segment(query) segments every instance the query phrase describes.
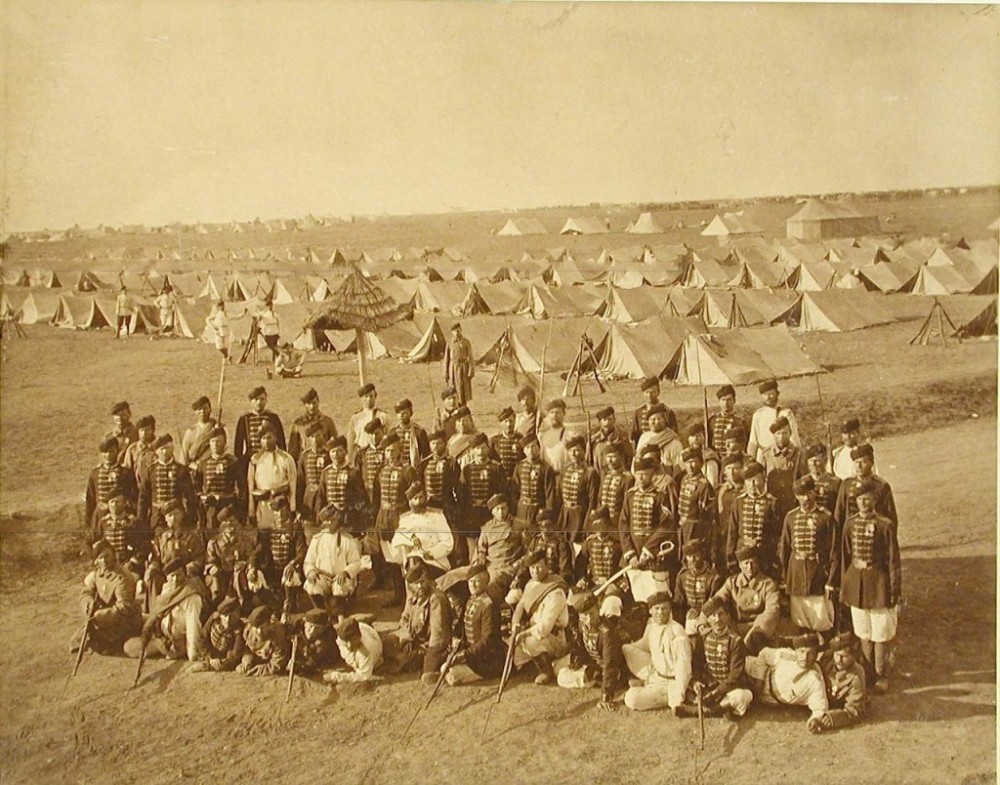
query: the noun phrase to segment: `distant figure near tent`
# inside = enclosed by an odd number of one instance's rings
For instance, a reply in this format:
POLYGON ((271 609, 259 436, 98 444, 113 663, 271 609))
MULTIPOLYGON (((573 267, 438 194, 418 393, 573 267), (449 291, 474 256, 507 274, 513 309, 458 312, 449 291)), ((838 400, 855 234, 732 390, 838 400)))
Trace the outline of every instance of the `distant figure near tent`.
POLYGON ((473 353, 470 341, 462 335, 461 324, 456 322, 451 329, 453 338, 446 344, 443 362, 445 383, 455 390, 460 405, 464 405, 472 399, 472 379, 475 373, 473 353))

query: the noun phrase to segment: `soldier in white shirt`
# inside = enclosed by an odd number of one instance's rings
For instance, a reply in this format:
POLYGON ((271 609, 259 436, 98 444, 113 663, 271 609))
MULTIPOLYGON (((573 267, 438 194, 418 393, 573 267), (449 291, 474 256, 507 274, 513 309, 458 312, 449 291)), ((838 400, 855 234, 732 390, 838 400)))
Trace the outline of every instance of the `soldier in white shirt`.
POLYGON ((269 421, 260 426, 260 449, 250 457, 247 480, 249 496, 249 505, 248 514, 250 519, 256 519, 258 529, 273 529, 274 514, 271 508, 271 501, 279 496, 287 497, 290 509, 295 513, 297 502, 297 468, 290 454, 277 447, 276 431, 269 421))
POLYGON ((647 603, 651 619, 641 640, 623 646, 623 655, 629 671, 636 677, 624 696, 624 703, 630 710, 643 711, 669 707, 678 715, 692 677, 692 645, 683 627, 672 619, 672 601, 669 592, 659 592, 649 597, 647 603))
MULTIPOLYGON (((851 457, 851 451, 862 444, 867 443, 867 439, 862 436, 858 418, 850 418, 841 425, 841 434, 842 444, 832 449, 830 464, 832 474, 842 480, 851 478, 856 476, 855 462, 851 457)), ((874 474, 878 474, 877 466, 873 468, 874 474)))
POLYGON ((792 648, 763 648, 757 657, 747 657, 745 667, 756 699, 765 704, 783 706, 801 706, 809 708, 811 718, 820 718, 830 709, 824 677, 816 661, 819 650, 819 640, 815 634, 800 635, 792 639, 792 648))
POLYGON ((422 482, 413 482, 405 492, 409 503, 409 511, 400 515, 398 526, 390 542, 391 562, 406 566, 409 560, 415 558, 424 562, 432 578, 436 579, 450 569, 449 557, 454 547, 454 536, 442 511, 427 507, 427 495, 422 482))
POLYGON ((305 577, 304 588, 316 607, 327 608, 331 613, 342 614, 356 591, 358 574, 364 569, 360 544, 356 538, 343 530, 347 518, 344 511, 331 505, 319 512, 318 521, 322 528, 310 541, 303 565, 305 577))
POLYGON ((791 432, 791 443, 797 447, 801 446, 797 423, 794 415, 789 409, 782 407, 778 404, 779 392, 777 381, 772 379, 761 383, 758 388, 763 400, 763 405, 754 412, 751 423, 747 453, 752 459, 762 463, 764 451, 769 448, 774 446, 774 438, 770 430, 771 426, 779 417, 787 418, 791 432))
POLYGON ((345 617, 337 626, 337 636, 336 641, 341 657, 350 670, 329 670, 323 676, 323 680, 328 683, 374 682, 382 679, 374 673, 383 663, 383 643, 377 631, 370 625, 359 621, 352 617, 345 617))

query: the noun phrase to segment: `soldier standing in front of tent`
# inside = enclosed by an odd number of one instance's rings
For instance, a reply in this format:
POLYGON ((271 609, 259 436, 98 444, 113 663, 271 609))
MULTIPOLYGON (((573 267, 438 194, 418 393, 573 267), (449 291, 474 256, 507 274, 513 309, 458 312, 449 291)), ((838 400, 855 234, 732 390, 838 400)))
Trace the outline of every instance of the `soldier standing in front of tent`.
MULTIPOLYGON (((850 418, 841 425, 841 434, 842 444, 832 449, 830 464, 830 470, 833 475, 842 480, 856 476, 855 462, 851 456, 852 450, 862 444, 866 444, 867 440, 862 437, 858 418, 850 418)), ((878 474, 877 467, 873 466, 874 473, 878 474)))
POLYGON ((842 481, 837 477, 827 471, 827 455, 826 448, 821 444, 812 444, 804 449, 803 453, 810 476, 814 481, 818 503, 832 514, 835 510, 839 489, 842 481))
POLYGON ((762 462, 764 450, 774 445, 774 438, 770 429, 772 424, 780 417, 784 417, 788 422, 791 443, 797 446, 801 444, 798 431, 797 422, 794 415, 790 410, 779 405, 778 400, 780 395, 777 380, 771 379, 760 384, 758 388, 764 404, 754 412, 751 422, 747 452, 751 459, 762 462))
POLYGON ((618 449, 623 456, 625 465, 630 465, 632 461, 633 446, 624 428, 617 424, 615 411, 613 407, 607 406, 595 413, 600 426, 591 439, 593 464, 596 470, 603 476, 607 468, 606 456, 611 449, 618 449))
POLYGON ((743 548, 757 549, 761 569, 769 575, 778 575, 777 548, 780 533, 781 521, 778 517, 775 498, 766 491, 763 465, 751 461, 743 467, 744 491, 738 495, 732 508, 728 522, 727 545, 727 564, 729 572, 736 572, 738 551, 743 548))
POLYGON ((430 453, 429 439, 425 429, 413 421, 413 405, 410 400, 404 398, 396 403, 394 408, 398 422, 388 433, 395 434, 400 438, 402 446, 401 456, 403 463, 416 469, 420 467, 423 461, 430 453))
POLYGON ((515 430, 515 414, 512 408, 506 407, 497 415, 503 430, 491 439, 490 444, 494 459, 498 461, 505 474, 508 483, 512 480, 516 467, 522 456, 522 450, 520 446, 520 437, 515 430))
POLYGON ((807 472, 804 458, 799 447, 791 443, 791 431, 789 421, 784 417, 780 417, 769 427, 774 439, 774 444, 764 450, 762 463, 765 469, 767 491, 775 497, 778 520, 784 520, 784 516, 796 505, 794 486, 795 480, 807 472))
POLYGON ((641 383, 640 387, 646 402, 635 411, 630 426, 630 437, 633 443, 638 444, 641 434, 649 429, 648 422, 648 417, 652 408, 659 405, 663 406, 666 427, 676 431, 677 427, 677 420, 674 412, 659 401, 660 387, 659 379, 655 377, 648 377, 641 383))
MULTIPOLYGON (((721 454, 725 453, 725 442, 726 432, 732 428, 739 428, 745 435, 749 429, 746 420, 735 413, 736 391, 732 385, 724 385, 715 392, 720 408, 719 412, 709 417, 708 424, 708 446, 717 453, 721 454)), ((746 446, 745 441, 741 448, 742 451, 746 446)))
POLYGON ((471 343, 462 334, 461 324, 457 321, 451 328, 451 340, 446 343, 443 361, 444 382, 455 389, 457 398, 460 405, 465 405, 472 400, 472 380, 475 374, 475 365, 471 343))
POLYGON ((599 481, 596 471, 585 460, 586 440, 581 434, 570 438, 566 443, 568 458, 558 479, 558 528, 573 542, 582 542, 588 512, 596 507, 599 481))
POLYGON ((510 486, 510 494, 514 511, 514 528, 520 532, 533 532, 537 515, 544 509, 555 507, 557 477, 550 467, 540 459, 540 446, 536 437, 532 434, 521 438, 519 443, 525 458, 517 464, 510 486))
POLYGON ((898 525, 898 517, 890 484, 874 473, 875 460, 873 447, 869 444, 863 444, 852 449, 851 454, 856 466, 856 475, 842 481, 835 506, 834 517, 841 531, 849 518, 857 514, 859 509, 856 499, 858 488, 862 483, 869 482, 875 487, 875 510, 898 525))
MULTIPOLYGON (((632 474, 627 469, 626 446, 618 441, 609 445, 602 454, 605 460, 605 466, 601 475, 598 493, 598 504, 608 509, 612 521, 618 521, 626 493, 633 485, 635 480, 632 474)), ((627 445, 630 453, 632 445, 627 445)))
POLYGON ((116 325, 115 340, 119 339, 124 328, 124 334, 127 338, 131 329, 131 324, 135 310, 135 304, 133 298, 127 291, 127 287, 123 284, 116 299, 116 325))
POLYGON ((192 468, 196 467, 201 459, 208 454, 210 435, 216 425, 215 419, 211 417, 212 405, 207 396, 200 396, 192 405, 191 409, 199 414, 196 423, 190 428, 185 431, 181 441, 181 448, 180 463, 192 468))
POLYGON ((133 507, 136 502, 138 493, 135 476, 118 463, 119 442, 112 438, 106 438, 99 444, 100 463, 91 470, 85 494, 85 518, 94 540, 98 539, 99 526, 100 520, 108 513, 108 501, 112 495, 121 493, 133 507))

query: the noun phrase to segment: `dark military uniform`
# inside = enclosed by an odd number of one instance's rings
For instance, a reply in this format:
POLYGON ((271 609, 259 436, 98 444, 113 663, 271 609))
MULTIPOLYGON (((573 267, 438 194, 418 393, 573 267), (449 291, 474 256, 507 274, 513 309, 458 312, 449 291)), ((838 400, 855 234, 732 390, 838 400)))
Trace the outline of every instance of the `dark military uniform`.
POLYGON ((823 596, 826 586, 836 587, 839 579, 839 548, 832 516, 826 509, 817 505, 814 509, 808 512, 799 507, 789 512, 785 517, 779 547, 779 562, 787 593, 791 596, 823 596))
POLYGON ((315 502, 317 511, 329 505, 334 505, 346 511, 346 529, 354 533, 360 533, 366 528, 369 517, 366 512, 368 497, 362 482, 361 475, 357 468, 345 463, 340 466, 329 464, 323 469, 315 502))
POLYGON ((487 501, 495 494, 506 495, 506 478, 499 464, 491 461, 481 463, 470 463, 461 470, 461 534, 467 537, 477 537, 484 523, 491 518, 491 512, 487 506, 487 501))
POLYGON ((694 538, 706 540, 710 545, 717 540, 714 493, 710 481, 700 472, 693 474, 686 472, 679 479, 677 509, 678 526, 680 530, 682 557, 684 544, 694 538))
POLYGON ((558 489, 559 512, 557 522, 557 528, 566 534, 570 541, 579 541, 583 539, 586 520, 590 510, 596 508, 599 488, 599 481, 596 471, 589 465, 583 462, 576 464, 566 463, 559 478, 558 489))
POLYGON ((198 462, 193 478, 194 483, 202 502, 205 525, 209 530, 216 530, 218 512, 228 506, 242 506, 239 502, 240 490, 239 463, 233 454, 225 453, 217 458, 209 455, 198 462))
POLYGON ((703 604, 721 588, 723 581, 721 577, 710 564, 706 564, 701 570, 695 571, 691 566, 684 566, 678 573, 675 586, 673 604, 675 615, 680 624, 684 624, 689 613, 695 617, 699 615, 703 604))
POLYGON ((249 562, 255 547, 255 538, 252 532, 243 532, 235 531, 232 540, 224 540, 222 533, 209 541, 206 548, 206 583, 213 601, 217 602, 230 591, 235 572, 249 562), (211 568, 215 568, 215 574, 208 574, 211 568))
POLYGON ((723 481, 716 492, 716 503, 717 527, 716 536, 713 541, 711 558, 721 575, 725 575, 729 573, 728 552, 728 526, 737 499, 742 492, 739 486, 733 485, 723 481))
POLYGON ((218 613, 213 613, 203 627, 203 638, 205 649, 206 660, 210 669, 214 671, 233 671, 240 662, 245 652, 244 628, 242 622, 238 620, 232 629, 225 629, 218 613))
POLYGON ((477 596, 470 597, 464 608, 462 631, 465 649, 465 663, 471 670, 484 679, 490 679, 499 676, 502 672, 506 655, 506 649, 500 634, 499 609, 487 591, 477 596))
POLYGON ((862 609, 877 609, 890 608, 896 605, 901 594, 901 564, 896 523, 877 512, 867 517, 856 515, 848 519, 842 533, 841 600, 847 606, 862 609))
POLYGON ((369 500, 373 505, 374 491, 378 476, 385 461, 384 451, 379 446, 365 446, 358 451, 357 462, 364 490, 369 500))
POLYGON ((297 465, 298 477, 297 490, 299 498, 297 500, 298 509, 307 509, 316 514, 321 508, 317 506, 317 501, 320 494, 321 478, 324 470, 330 460, 325 450, 314 450, 307 447, 298 454, 297 465))
POLYGON ((520 446, 520 435, 515 432, 511 437, 503 433, 498 434, 491 439, 490 445, 493 457, 500 465, 508 482, 512 480, 517 466, 523 456, 523 452, 520 446))
POLYGON ((300 578, 304 579, 303 566, 307 550, 307 544, 304 532, 293 523, 292 528, 277 529, 261 532, 259 545, 255 553, 255 560, 260 566, 273 590, 280 595, 284 594, 286 608, 288 598, 287 591, 283 591, 282 578, 286 567, 293 564, 300 578))
POLYGON ((856 663, 842 672, 831 665, 824 669, 830 705, 830 709, 825 716, 829 717, 829 727, 833 729, 846 727, 858 723, 863 719, 867 709, 866 678, 863 667, 856 663))
POLYGON ((103 463, 91 469, 85 496, 85 518, 95 541, 100 538, 96 535, 100 521, 108 511, 108 499, 119 493, 124 495, 129 504, 134 508, 138 497, 138 491, 134 474, 116 463, 106 467, 103 463))
MULTIPOLYGON (((842 481, 834 509, 834 519, 842 531, 847 520, 858 513, 856 501, 856 490, 862 479, 853 477, 842 481)), ((866 479, 875 484, 875 510, 878 514, 886 517, 898 525, 898 517, 891 488, 888 482, 874 474, 866 479)))
MULTIPOLYGON (((582 581, 591 590, 601 587, 620 567, 622 559, 621 542, 610 532, 596 532, 587 536, 583 543, 575 564, 575 577, 578 582, 582 581)), ((618 581, 606 590, 608 594, 624 595, 627 586, 626 579, 623 575, 618 581)))
POLYGON ((724 453, 725 441, 725 433, 732 428, 739 428, 744 435, 744 441, 741 447, 745 451, 749 432, 749 426, 745 419, 736 414, 725 415, 720 412, 709 417, 708 424, 708 447, 720 454, 724 453))
POLYGON ((627 491, 634 485, 635 480, 632 474, 624 469, 615 471, 605 470, 601 477, 598 492, 598 506, 608 507, 611 521, 617 521, 620 517, 622 508, 627 491))
POLYGON ((625 562, 632 556, 640 557, 644 548, 654 555, 654 559, 645 567, 658 571, 670 571, 675 573, 678 565, 677 546, 678 532, 671 511, 666 505, 666 501, 663 495, 653 487, 642 488, 637 485, 628 490, 619 523, 620 542, 625 562), (663 558, 657 555, 661 544, 668 540, 674 542, 675 550, 663 558))
POLYGON ((406 491, 411 484, 419 480, 416 470, 400 462, 399 464, 384 464, 378 473, 373 492, 373 506, 376 510, 375 529, 381 533, 382 538, 388 540, 398 527, 400 515, 409 509, 406 491))
POLYGON ((85 614, 91 607, 94 609, 90 624, 89 643, 91 650, 101 654, 121 654, 124 642, 138 634, 142 626, 140 606, 136 600, 136 579, 120 567, 109 570, 95 569, 85 577, 80 599, 85 614))
POLYGON ((571 628, 570 651, 570 667, 574 669, 585 668, 588 676, 600 674, 601 701, 611 702, 622 683, 626 671, 622 648, 624 641, 619 627, 614 623, 591 614, 583 614, 579 617, 577 625, 571 628))
POLYGON ((431 452, 428 435, 425 429, 412 422, 407 426, 398 424, 388 432, 398 435, 403 447, 401 455, 401 459, 404 465, 416 467, 421 466, 424 460, 431 452))
POLYGON ((769 575, 778 575, 777 550, 781 521, 777 518, 776 500, 767 492, 755 497, 745 491, 738 495, 732 507, 728 523, 727 544, 727 565, 731 572, 737 569, 736 551, 745 546, 758 549, 760 568, 769 575))
POLYGON ((431 455, 424 462, 421 468, 421 474, 428 499, 428 506, 442 510, 453 529, 459 496, 459 488, 460 474, 457 462, 447 455, 441 456, 431 455))
POLYGON ((766 474, 766 490, 775 497, 778 519, 782 520, 797 504, 794 489, 794 481, 808 472, 802 450, 791 444, 780 450, 776 447, 771 447, 764 450, 762 463, 766 474))
POLYGON ((443 408, 439 409, 435 425, 435 430, 443 431, 446 437, 446 440, 450 440, 457 430, 457 419, 454 414, 462 407, 458 407, 450 411, 443 408))
POLYGON ((656 404, 644 404, 636 409, 633 415, 630 430, 630 435, 632 443, 638 443, 639 438, 644 431, 648 430, 648 412, 654 406, 663 405, 666 410, 666 422, 667 428, 674 431, 678 431, 678 424, 675 412, 661 401, 656 404))
POLYGON ((288 438, 287 452, 292 455, 293 459, 298 460, 307 443, 307 430, 317 422, 321 427, 322 440, 324 444, 337 436, 338 432, 333 419, 319 411, 312 415, 302 414, 293 421, 288 438))
POLYGON ((126 566, 131 560, 137 567, 150 551, 151 532, 140 529, 134 516, 127 512, 115 517, 109 512, 100 520, 95 535, 94 543, 104 539, 114 550, 120 565, 126 566))
POLYGON ((836 507, 836 503, 841 483, 841 479, 824 470, 819 476, 811 475, 814 479, 816 496, 818 504, 823 507, 833 515, 836 507))
POLYGON ((573 563, 573 548, 569 541, 559 532, 540 532, 529 538, 524 552, 531 553, 537 550, 542 550, 545 555, 545 560, 551 572, 561 577, 568 583, 572 581, 573 563))
POLYGON ((634 451, 633 446, 623 428, 616 425, 614 430, 609 433, 599 429, 593 436, 591 442, 591 451, 594 468, 603 476, 607 469, 605 456, 611 447, 617 447, 621 452, 623 465, 631 465, 634 451))
POLYGON ((424 674, 437 672, 445 662, 450 641, 451 621, 451 606, 444 594, 435 586, 427 597, 419 598, 411 592, 406 598, 403 611, 400 618, 399 629, 405 630, 410 639, 403 644, 402 656, 405 669, 420 666, 424 674))
POLYGON ((701 657, 696 666, 705 689, 703 699, 706 704, 715 707, 734 689, 749 689, 749 684, 745 673, 746 647, 742 638, 729 628, 720 633, 707 630, 702 638, 702 646, 698 647, 701 657))
POLYGON ((554 507, 556 498, 556 475, 548 465, 542 461, 530 461, 526 459, 518 463, 512 479, 511 491, 514 513, 514 527, 520 531, 533 531, 538 510, 554 507))
POLYGON ((290 645, 284 625, 272 621, 259 628, 248 625, 243 633, 246 647, 240 666, 241 670, 258 669, 254 675, 277 675, 283 673, 287 668, 290 656, 290 645))
POLYGON ((234 438, 234 452, 245 471, 250 457, 260 449, 260 427, 266 422, 270 423, 275 431, 277 446, 282 450, 286 450, 286 442, 283 426, 278 415, 266 409, 263 413, 249 412, 242 415, 237 422, 234 438))
POLYGON ((198 502, 188 468, 172 460, 165 464, 158 461, 150 465, 144 473, 139 489, 138 519, 142 525, 154 530, 165 522, 161 510, 167 503, 177 499, 183 502, 186 512, 185 521, 190 522, 197 516, 198 502))

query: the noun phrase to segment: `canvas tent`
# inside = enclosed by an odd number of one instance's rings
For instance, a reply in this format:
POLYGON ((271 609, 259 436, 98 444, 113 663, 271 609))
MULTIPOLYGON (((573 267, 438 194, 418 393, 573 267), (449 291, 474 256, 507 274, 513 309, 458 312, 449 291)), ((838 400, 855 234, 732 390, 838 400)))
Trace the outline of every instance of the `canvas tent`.
POLYGON ((716 214, 712 220, 700 234, 706 237, 715 237, 721 241, 729 238, 762 234, 764 230, 740 211, 738 212, 728 212, 721 215, 716 214))
POLYGON ((547 234, 547 231, 538 219, 527 217, 522 217, 516 219, 512 218, 507 221, 503 227, 496 232, 497 236, 513 236, 536 235, 547 234))
POLYGON ((835 202, 810 197, 799 211, 786 220, 787 237, 809 240, 813 240, 834 237, 852 237, 862 235, 875 234, 879 232, 879 217, 867 208, 864 209, 848 201, 835 202))
POLYGON ((662 234, 664 231, 649 212, 642 212, 635 221, 629 224, 626 232, 632 234, 662 234))
POLYGON ((858 290, 850 291, 832 289, 819 292, 805 292, 789 317, 789 323, 797 325, 798 329, 804 331, 842 332, 860 329, 880 324, 892 323, 894 319, 890 313, 880 306, 877 295, 858 290))
POLYGON ((586 235, 605 234, 609 232, 609 229, 604 221, 599 218, 593 217, 586 217, 572 218, 567 219, 559 234, 570 235, 586 235))
POLYGON ((628 325, 613 323, 604 338, 594 349, 602 373, 610 378, 622 378, 639 379, 653 376, 660 377, 688 334, 708 332, 705 324, 696 318, 656 317, 640 324, 628 325))

